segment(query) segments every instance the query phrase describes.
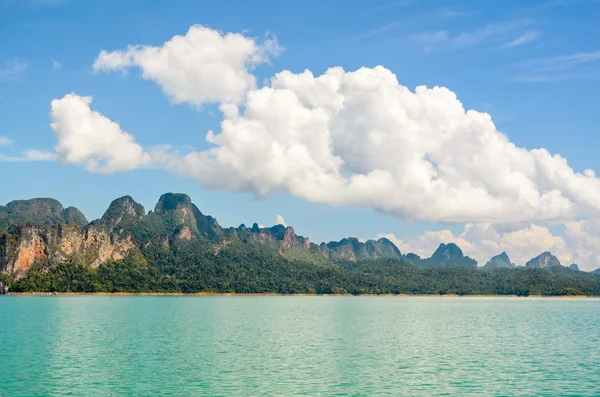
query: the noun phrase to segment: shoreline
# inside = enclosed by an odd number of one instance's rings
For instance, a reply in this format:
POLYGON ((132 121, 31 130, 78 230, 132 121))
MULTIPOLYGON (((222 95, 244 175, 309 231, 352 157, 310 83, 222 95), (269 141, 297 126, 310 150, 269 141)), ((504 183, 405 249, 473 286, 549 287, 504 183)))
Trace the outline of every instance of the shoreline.
POLYGON ((8 292, 3 296, 170 296, 193 297, 429 297, 452 298, 533 298, 570 299, 599 299, 600 296, 576 295, 530 295, 526 296, 510 295, 499 295, 495 294, 491 295, 465 294, 467 295, 449 294, 361 294, 356 295, 350 294, 290 294, 268 293, 225 293, 207 292, 189 293, 167 292, 66 292, 8 292))

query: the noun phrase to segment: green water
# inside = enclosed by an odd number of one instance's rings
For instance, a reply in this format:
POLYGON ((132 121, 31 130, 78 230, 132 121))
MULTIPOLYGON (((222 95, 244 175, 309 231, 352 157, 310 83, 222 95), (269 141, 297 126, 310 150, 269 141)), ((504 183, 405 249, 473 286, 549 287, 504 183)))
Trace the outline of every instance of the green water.
POLYGON ((98 396, 120 395, 143 396, 170 395, 192 396, 325 395, 466 396, 600 396, 600 299, 449 298, 421 297, 209 297, 81 296, 19 297, 0 297, 0 397, 53 395, 98 396))

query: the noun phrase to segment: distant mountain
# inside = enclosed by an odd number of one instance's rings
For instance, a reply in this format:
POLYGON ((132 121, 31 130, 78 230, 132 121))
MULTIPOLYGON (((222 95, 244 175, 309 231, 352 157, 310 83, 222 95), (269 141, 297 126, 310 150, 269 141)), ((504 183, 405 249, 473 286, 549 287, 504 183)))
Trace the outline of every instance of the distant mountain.
POLYGON ((442 242, 430 258, 422 259, 418 256, 414 254, 409 254, 404 257, 417 265, 417 266, 424 267, 462 267, 477 268, 477 262, 473 259, 464 255, 461 249, 455 243, 443 244, 442 242))
POLYGON ((6 230, 12 226, 19 226, 25 223, 31 223, 38 226, 50 226, 62 223, 74 223, 80 226, 85 226, 88 222, 84 215, 77 209, 73 207, 64 208, 60 202, 54 199, 48 198, 34 198, 36 199, 12 201, 5 206, 0 206, 0 231, 6 230))
POLYGON ((0 282, 13 291, 70 291, 74 292, 165 291, 195 292, 202 291, 259 293, 264 292, 337 294, 394 293, 560 295, 577 291, 585 294, 600 295, 600 278, 586 272, 577 272, 559 265, 559 261, 548 252, 529 262, 528 267, 547 267, 548 271, 541 272, 525 268, 497 271, 493 268, 512 266, 506 252, 494 257, 486 265, 490 270, 484 272, 477 270, 477 262, 465 255, 455 243, 441 244, 429 259, 410 253, 405 255, 388 239, 362 241, 354 237, 318 244, 296 233, 292 227, 281 225, 262 227, 258 225, 223 228, 212 216, 204 215, 186 194, 166 193, 160 197, 153 210, 148 212, 129 195, 113 201, 101 218, 88 224, 83 214, 73 207, 65 208, 54 199, 37 199, 12 202, 0 208, 0 282))
POLYGON ((532 259, 526 263, 526 268, 548 268, 557 267, 561 266, 560 261, 553 255, 547 251, 532 259))
POLYGON ((568 268, 575 271, 579 271, 579 268, 577 264, 574 263, 570 265, 569 266, 568 268))
POLYGON ((509 257, 506 252, 502 252, 502 253, 493 257, 484 265, 484 269, 507 268, 514 268, 517 266, 511 262, 509 257))
POLYGON ((591 272, 593 273, 591 274, 600 275, 600 268, 597 269, 591 272))

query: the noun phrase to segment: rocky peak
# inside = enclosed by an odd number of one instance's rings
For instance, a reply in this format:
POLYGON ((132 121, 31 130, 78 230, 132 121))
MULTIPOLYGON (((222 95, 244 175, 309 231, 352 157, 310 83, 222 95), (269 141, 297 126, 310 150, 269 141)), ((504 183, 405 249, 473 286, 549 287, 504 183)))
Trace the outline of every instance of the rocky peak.
POLYGON ((477 262, 471 258, 464 255, 462 250, 454 243, 444 244, 442 242, 430 258, 422 259, 418 261, 414 259, 410 261, 416 264, 425 267, 452 267, 456 266, 461 267, 477 267, 477 262))
POLYGON ((576 271, 579 271, 579 268, 577 264, 573 263, 570 266, 569 264, 569 269, 576 271))
POLYGON ((442 243, 436 250, 433 254, 431 258, 432 259, 443 261, 446 261, 454 259, 460 259, 464 257, 464 255, 462 251, 456 244, 452 243, 446 244, 442 243))
POLYGON ((191 209, 192 205, 191 199, 188 195, 179 193, 168 193, 161 195, 155 207, 154 213, 161 214, 170 211, 178 210, 184 208, 191 209))
POLYGON ((135 201, 131 196, 124 196, 113 201, 100 220, 106 225, 109 230, 112 230, 119 225, 122 221, 128 217, 139 219, 143 218, 145 214, 145 210, 143 206, 135 201))
POLYGON ((502 252, 502 253, 491 258, 484 266, 485 269, 504 268, 514 268, 515 266, 510 260, 509 256, 505 253, 507 252, 502 252))
POLYGON ((561 266, 560 262, 555 256, 551 254, 551 252, 546 251, 526 263, 526 268, 548 268, 561 266))
POLYGON ((174 193, 166 193, 161 196, 154 210, 154 214, 166 218, 170 218, 169 222, 178 227, 185 225, 188 226, 192 234, 213 240, 217 239, 224 234, 223 230, 215 218, 203 214, 192 202, 190 197, 186 194, 174 193))

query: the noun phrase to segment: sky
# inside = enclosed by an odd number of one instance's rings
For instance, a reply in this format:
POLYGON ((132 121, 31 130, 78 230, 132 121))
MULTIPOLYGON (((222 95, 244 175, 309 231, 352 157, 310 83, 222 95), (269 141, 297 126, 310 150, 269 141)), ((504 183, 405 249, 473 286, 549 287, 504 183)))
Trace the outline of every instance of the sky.
POLYGON ((481 265, 504 250, 519 266, 544 251, 552 251, 565 265, 574 262, 587 271, 600 267, 600 148, 597 93, 600 87, 600 2, 592 0, 552 1, 436 1, 386 0, 375 2, 331 0, 236 2, 129 0, 0 0, 0 203, 35 197, 52 197, 82 210, 89 220, 99 218, 113 199, 128 194, 150 210, 163 192, 186 192, 203 212, 216 217, 223 226, 285 223, 317 243, 355 236, 363 239, 388 237, 403 251, 429 257, 440 243, 455 242, 481 265))

